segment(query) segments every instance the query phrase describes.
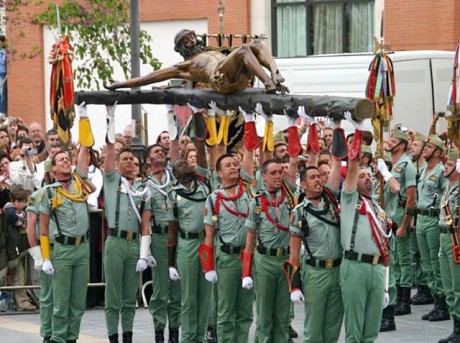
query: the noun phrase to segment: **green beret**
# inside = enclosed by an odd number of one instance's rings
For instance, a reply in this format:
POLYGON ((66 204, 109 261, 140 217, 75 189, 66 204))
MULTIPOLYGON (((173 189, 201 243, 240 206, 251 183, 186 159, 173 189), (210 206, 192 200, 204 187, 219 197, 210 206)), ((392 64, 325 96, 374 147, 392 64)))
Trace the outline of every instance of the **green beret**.
POLYGON ((366 145, 362 145, 361 148, 362 154, 367 153, 371 155, 373 155, 372 149, 371 147, 366 145))
POLYGON ((378 151, 376 151, 375 154, 375 158, 376 160, 380 158, 381 158, 385 161, 386 162, 390 162, 391 164, 392 160, 391 155, 389 152, 384 151, 383 154, 383 159, 381 156, 380 152, 378 151))
POLYGON ((444 150, 445 146, 444 142, 436 135, 428 135, 430 136, 426 139, 426 143, 432 144, 438 148, 442 150, 444 150))
POLYGON ((421 133, 417 132, 415 134, 415 140, 421 141, 425 142, 426 140, 426 136, 421 133))
POLYGON ((275 133, 273 137, 273 139, 275 143, 275 145, 281 141, 285 144, 286 144, 286 140, 285 142, 283 131, 278 131, 280 132, 275 133))
POLYGON ((453 148, 449 148, 448 152, 447 153, 447 160, 452 161, 457 161, 455 160, 459 159, 459 153, 457 149, 453 148))
POLYGON ((45 160, 44 165, 45 174, 46 173, 48 173, 52 171, 52 161, 50 160, 45 160))
POLYGON ((409 136, 407 132, 404 132, 400 130, 396 130, 395 128, 392 133, 391 138, 393 138, 406 141, 406 143, 409 139, 409 136))

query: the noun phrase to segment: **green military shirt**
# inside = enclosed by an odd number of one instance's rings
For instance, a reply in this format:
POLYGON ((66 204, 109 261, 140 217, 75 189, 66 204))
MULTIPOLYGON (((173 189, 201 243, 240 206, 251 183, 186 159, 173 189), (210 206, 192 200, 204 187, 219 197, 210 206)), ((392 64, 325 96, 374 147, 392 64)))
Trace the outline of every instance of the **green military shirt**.
MULTIPOLYGON (((104 185, 104 195, 105 211, 108 227, 124 231, 139 232, 140 225, 139 221, 128 194, 124 186, 121 182, 121 176, 117 171, 113 171, 109 174, 104 173, 103 177, 104 185)), ((140 216, 141 214, 141 204, 143 199, 139 196, 133 196, 133 201, 140 216)), ((142 184, 138 182, 134 182, 131 187, 137 191, 142 190, 142 184)))
POLYGON ((251 199, 248 191, 246 189, 239 198, 233 201, 229 200, 221 200, 218 205, 216 201, 218 194, 222 194, 223 196, 230 197, 226 190, 220 188, 218 189, 208 196, 205 207, 204 224, 212 226, 216 231, 216 233, 221 239, 225 243, 236 247, 245 245, 246 239, 246 228, 244 225, 249 209, 249 204, 251 199), (217 222, 213 222, 213 218, 217 218, 217 222), (219 213, 214 213, 218 209, 219 209, 219 213))
POLYGON ((457 205, 458 199, 459 184, 457 180, 450 188, 446 189, 440 202, 441 208, 439 223, 440 226, 444 228, 448 228, 446 221, 446 213, 443 209, 444 206, 449 205, 450 210, 452 217, 452 223, 456 223, 458 219, 458 209, 457 205))
MULTIPOLYGON (((292 211, 291 215, 290 232, 296 235, 300 235, 306 243, 313 257, 319 260, 336 259, 342 257, 342 248, 340 244, 340 220, 338 211, 336 207, 323 191, 323 194, 317 205, 313 204, 310 200, 305 197, 303 201, 292 211), (326 210, 325 214, 318 214, 323 218, 331 223, 329 223, 319 218, 306 210, 307 208, 320 212, 326 210), (308 225, 308 236, 305 237, 306 232, 302 229, 302 219, 305 219, 305 215, 308 225)), ((336 197, 338 193, 331 190, 332 195, 336 197)))
POLYGON ((440 161, 430 172, 428 176, 426 173, 427 169, 424 169, 420 177, 418 185, 418 195, 417 208, 424 210, 429 210, 433 206, 435 208, 439 208, 439 204, 440 198, 446 189, 448 184, 448 180, 443 176, 444 170, 444 165, 440 161))
MULTIPOLYGON (((46 187, 46 189, 43 193, 43 199, 40 203, 40 212, 49 216, 51 221, 55 222, 59 234, 70 237, 76 237, 83 236, 87 233, 89 226, 89 217, 86 202, 81 202, 73 201, 62 195, 61 194, 62 204, 53 210, 50 203, 49 192, 53 198, 56 193, 56 190, 63 186, 58 182, 56 182, 46 187)), ((71 194, 75 194, 74 188, 76 184, 75 178, 73 176, 69 187, 69 191, 71 194)), ((75 171, 84 181, 86 177, 78 167, 75 171)))
POLYGON ((160 226, 162 228, 167 227, 170 219, 173 215, 173 209, 171 199, 171 193, 174 183, 174 178, 169 170, 165 170, 161 179, 161 184, 159 181, 154 175, 150 175, 147 180, 147 184, 150 188, 151 197, 149 204, 146 204, 146 209, 152 211, 152 225, 160 226))
MULTIPOLYGON (((257 196, 250 201, 248 217, 245 222, 247 229, 255 230, 258 238, 258 243, 267 248, 287 248, 289 245, 289 228, 290 208, 289 208, 287 196, 284 193, 285 199, 279 206, 267 206, 265 213, 262 197, 266 197, 270 201, 272 201, 270 193, 265 190, 260 192, 257 196)), ((277 199, 281 198, 282 191, 280 189, 276 194, 277 199)))
MULTIPOLYGON (((396 211, 398 198, 397 193, 393 195, 390 191, 388 183, 384 183, 384 210, 389 218, 392 219, 396 211)), ((380 201, 380 183, 381 182, 377 181, 373 184, 375 184, 374 190, 372 196, 372 198, 375 203, 379 203, 380 201)))
POLYGON ((417 170, 413 163, 407 155, 403 154, 393 167, 391 171, 394 178, 398 181, 400 185, 400 189, 399 193, 400 199, 398 199, 403 201, 407 200, 407 188, 410 187, 416 186, 416 178, 417 170))
MULTIPOLYGON (((34 212, 37 216, 35 229, 37 240, 40 236, 40 204, 43 197, 43 193, 45 192, 45 188, 40 188, 32 193, 29 198, 28 203, 26 210, 28 212, 34 212)), ((49 221, 49 230, 50 242, 54 244, 54 236, 57 235, 57 230, 53 221, 49 221)))
MULTIPOLYGON (((358 191, 356 190, 349 192, 343 190, 341 197, 341 221, 340 225, 341 235, 341 245, 344 250, 351 250, 350 245, 352 238, 352 233, 356 208, 360 197, 358 191)), ((354 245, 353 251, 363 254, 374 255, 381 255, 378 246, 374 239, 367 214, 359 214, 356 230, 354 245)), ((374 203, 373 202, 374 212, 382 227, 385 231, 387 226, 385 213, 378 204, 374 203)))
POLYGON ((189 190, 183 184, 178 184, 173 188, 171 197, 172 199, 172 205, 174 210, 169 213, 170 217, 169 220, 172 221, 178 220, 181 231, 192 232, 198 232, 204 230, 203 215, 206 200, 211 191, 207 184, 202 180, 196 179, 192 181, 189 190), (185 193, 184 195, 180 195, 180 193, 185 193), (187 199, 189 198, 194 200, 187 199))

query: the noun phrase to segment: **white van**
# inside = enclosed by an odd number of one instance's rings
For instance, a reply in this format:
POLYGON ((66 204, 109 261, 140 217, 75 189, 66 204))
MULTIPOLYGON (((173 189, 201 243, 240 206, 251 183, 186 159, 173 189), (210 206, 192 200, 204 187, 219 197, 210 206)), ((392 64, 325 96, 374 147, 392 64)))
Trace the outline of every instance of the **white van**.
MULTIPOLYGON (((392 124, 401 123, 423 133, 427 133, 431 124, 432 116, 434 111, 446 111, 448 93, 453 74, 454 52, 425 50, 427 51, 408 51, 396 52, 389 55, 393 62, 395 71, 396 93, 394 104, 394 115, 392 124)), ((321 95, 332 95, 363 98, 369 73, 368 68, 374 55, 370 54, 321 55, 301 58, 294 58, 276 59, 279 69, 286 80, 285 85, 289 87, 291 93, 296 94, 321 95)), ((366 125, 370 130, 371 124, 367 121, 366 125)), ((346 131, 351 131, 351 127, 346 126, 346 131)), ((284 128, 281 122, 279 128, 284 128)))

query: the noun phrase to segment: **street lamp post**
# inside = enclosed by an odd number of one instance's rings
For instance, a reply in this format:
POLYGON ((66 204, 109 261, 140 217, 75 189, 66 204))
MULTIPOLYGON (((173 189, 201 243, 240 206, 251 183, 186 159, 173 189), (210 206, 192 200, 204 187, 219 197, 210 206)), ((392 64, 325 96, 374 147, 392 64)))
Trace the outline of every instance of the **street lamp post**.
MULTIPOLYGON (((139 13, 139 4, 138 0, 130 0, 130 24, 131 68, 131 78, 138 77, 140 76, 140 51, 139 36, 140 32, 139 13)), ((144 161, 145 152, 145 148, 143 144, 144 140, 144 134, 142 117, 140 104, 133 104, 131 114, 133 126, 133 130, 134 137, 131 146, 132 151, 144 161)), ((138 90, 141 88, 133 88, 133 90, 138 90)))

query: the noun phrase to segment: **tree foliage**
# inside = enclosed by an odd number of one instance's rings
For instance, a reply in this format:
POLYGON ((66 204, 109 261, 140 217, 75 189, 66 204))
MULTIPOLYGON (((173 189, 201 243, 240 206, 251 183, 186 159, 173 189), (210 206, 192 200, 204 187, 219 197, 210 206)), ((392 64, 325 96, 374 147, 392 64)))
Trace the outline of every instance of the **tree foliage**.
MULTIPOLYGON (((64 0, 59 8, 62 35, 66 34, 70 35, 75 54, 77 60, 82 61, 74 69, 74 76, 78 88, 89 89, 100 89, 103 83, 113 76, 115 68, 120 68, 126 78, 131 78, 130 65, 131 59, 129 12, 129 0, 64 0)), ((31 23, 38 25, 48 25, 54 29, 58 29, 58 24, 56 6, 54 2, 50 2, 45 6, 42 0, 10 0, 7 4, 7 24, 13 20, 14 16, 23 16, 22 7, 34 5, 42 7, 37 14, 29 16, 31 23)), ((139 42, 140 46, 140 57, 142 64, 151 66, 155 70, 160 68, 161 64, 153 55, 151 48, 152 37, 144 30, 140 30, 139 42)), ((38 54, 35 48, 35 52, 27 57, 33 57, 38 54)))

